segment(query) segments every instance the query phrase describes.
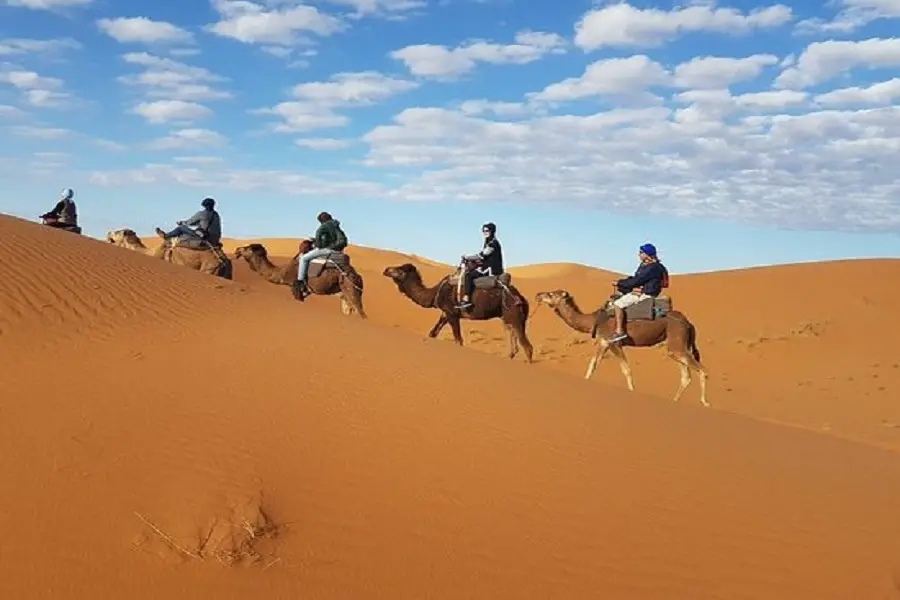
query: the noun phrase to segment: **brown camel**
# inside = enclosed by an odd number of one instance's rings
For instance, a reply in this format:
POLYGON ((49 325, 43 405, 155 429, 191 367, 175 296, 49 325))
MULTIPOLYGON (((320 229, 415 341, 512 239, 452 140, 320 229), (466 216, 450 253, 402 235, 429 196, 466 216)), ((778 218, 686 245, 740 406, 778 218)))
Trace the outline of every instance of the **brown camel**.
POLYGON ((274 284, 285 285, 292 285, 297 279, 299 263, 299 254, 294 256, 289 264, 280 267, 275 265, 269 260, 267 250, 262 244, 253 243, 246 246, 238 247, 235 251, 235 258, 245 260, 253 271, 258 273, 268 281, 274 284))
POLYGON ((629 336, 624 342, 611 344, 605 340, 614 333, 615 323, 611 308, 612 297, 595 312, 588 314, 582 313, 571 294, 564 290, 555 290, 536 294, 536 301, 551 307, 566 324, 577 331, 598 336, 597 352, 590 362, 585 377, 589 379, 606 353, 610 352, 619 359, 620 367, 630 391, 635 391, 631 370, 622 346, 651 347, 666 343, 669 357, 678 363, 681 371, 680 383, 673 400, 678 401, 691 382, 691 368, 700 374, 701 392, 701 404, 708 407, 706 391, 708 376, 707 368, 700 363, 700 354, 696 341, 696 328, 682 312, 671 310, 664 316, 651 320, 638 320, 626 321, 626 331, 629 336))
POLYGON ((507 334, 509 345, 509 359, 514 358, 518 352, 519 344, 524 348, 529 364, 533 359, 533 347, 526 333, 526 327, 529 311, 528 300, 512 285, 490 289, 475 289, 471 299, 474 307, 461 312, 457 307, 457 286, 450 275, 444 277, 433 287, 429 288, 424 285, 421 275, 414 265, 407 263, 402 265, 385 268, 383 275, 393 280, 401 292, 419 306, 438 309, 443 312, 427 336, 435 338, 447 323, 450 324, 456 344, 463 345, 460 323, 460 319, 481 320, 501 318, 507 334))
MULTIPOLYGON (((341 306, 341 311, 344 315, 348 316, 355 312, 363 319, 367 319, 362 300, 364 285, 363 278, 354 268, 351 264, 349 255, 336 251, 333 256, 318 258, 311 261, 307 281, 308 289, 315 295, 331 295, 338 294, 341 306)), ((312 240, 306 239, 299 244, 298 259, 303 254, 311 250, 313 246, 312 240)), ((302 301, 303 297, 298 287, 295 273, 295 279, 292 291, 295 298, 302 301)))
POLYGON ((178 265, 185 266, 203 273, 214 275, 227 279, 232 279, 232 263, 224 253, 218 253, 210 249, 201 249, 187 248, 164 242, 155 248, 149 248, 144 245, 140 237, 130 228, 107 232, 106 238, 109 243, 178 265))

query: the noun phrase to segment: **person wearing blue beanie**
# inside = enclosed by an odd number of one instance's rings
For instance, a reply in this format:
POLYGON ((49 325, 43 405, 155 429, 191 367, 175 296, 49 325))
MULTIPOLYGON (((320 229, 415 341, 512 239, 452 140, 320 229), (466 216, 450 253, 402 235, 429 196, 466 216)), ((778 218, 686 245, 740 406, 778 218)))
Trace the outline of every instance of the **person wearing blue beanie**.
POLYGON ((663 288, 668 286, 668 271, 659 260, 656 247, 650 243, 645 243, 639 247, 640 264, 635 272, 634 276, 617 280, 613 284, 615 289, 622 295, 613 302, 616 322, 616 332, 607 340, 611 343, 618 343, 628 338, 625 332, 625 309, 646 299, 659 296, 663 288))

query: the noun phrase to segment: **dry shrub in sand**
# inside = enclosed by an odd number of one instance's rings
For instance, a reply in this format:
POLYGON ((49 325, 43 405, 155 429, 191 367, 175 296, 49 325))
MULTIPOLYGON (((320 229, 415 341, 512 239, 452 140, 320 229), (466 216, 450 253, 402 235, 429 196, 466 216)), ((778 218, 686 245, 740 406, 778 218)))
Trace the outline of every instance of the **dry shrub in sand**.
POLYGON ((198 533, 193 536, 176 536, 166 531, 148 516, 135 511, 136 516, 153 535, 144 537, 137 544, 141 546, 154 540, 164 543, 169 553, 174 552, 194 560, 214 560, 223 565, 230 566, 242 564, 270 566, 279 560, 273 554, 272 541, 278 536, 280 529, 271 519, 259 501, 254 500, 235 504, 216 514, 206 523, 197 528, 198 533))

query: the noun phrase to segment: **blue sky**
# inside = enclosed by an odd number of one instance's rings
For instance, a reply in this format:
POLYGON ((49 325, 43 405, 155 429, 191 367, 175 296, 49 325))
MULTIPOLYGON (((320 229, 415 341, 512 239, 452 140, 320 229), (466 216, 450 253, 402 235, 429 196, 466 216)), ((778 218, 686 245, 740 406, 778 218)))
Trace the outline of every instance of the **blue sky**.
POLYGON ((656 243, 672 273, 848 257, 900 257, 900 37, 900 0, 837 0, 826 3, 603 2, 516 0, 187 0, 163 3, 101 2, 97 0, 0 0, 0 211, 30 218, 50 208, 63 187, 75 188, 82 225, 91 236, 125 225, 144 232, 191 215, 206 194, 218 199, 227 237, 310 235, 320 209, 339 217, 353 242, 407 251, 450 262, 480 246, 480 224, 496 221, 508 264, 572 261, 625 271, 634 269, 635 247, 648 240, 656 243))

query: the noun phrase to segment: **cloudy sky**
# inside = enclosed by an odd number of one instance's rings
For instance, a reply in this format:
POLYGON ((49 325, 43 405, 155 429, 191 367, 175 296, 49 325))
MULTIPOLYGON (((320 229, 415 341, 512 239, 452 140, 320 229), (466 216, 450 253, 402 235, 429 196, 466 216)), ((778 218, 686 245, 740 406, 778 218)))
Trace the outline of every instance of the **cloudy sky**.
POLYGON ((656 241, 674 272, 826 258, 900 254, 900 0, 839 0, 782 4, 691 2, 589 2, 578 0, 175 0, 152 3, 90 0, 0 0, 0 211, 31 218, 52 206, 62 187, 74 187, 84 227, 94 236, 124 225, 143 231, 186 217, 206 194, 218 198, 227 236, 297 236, 311 234, 318 210, 330 210, 344 223, 352 241, 413 252, 449 261, 479 246, 481 223, 495 220, 510 263, 573 261, 632 270, 636 245, 656 241))

